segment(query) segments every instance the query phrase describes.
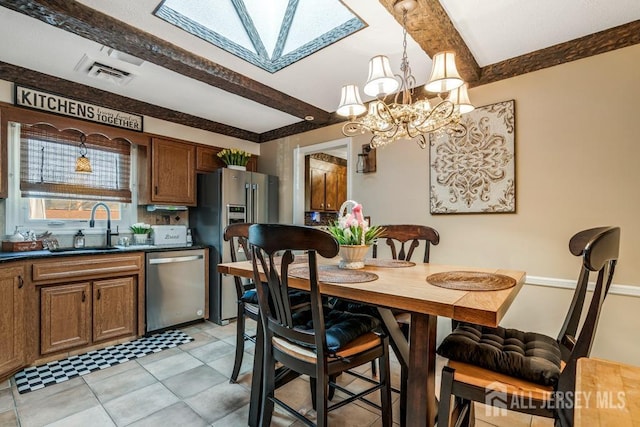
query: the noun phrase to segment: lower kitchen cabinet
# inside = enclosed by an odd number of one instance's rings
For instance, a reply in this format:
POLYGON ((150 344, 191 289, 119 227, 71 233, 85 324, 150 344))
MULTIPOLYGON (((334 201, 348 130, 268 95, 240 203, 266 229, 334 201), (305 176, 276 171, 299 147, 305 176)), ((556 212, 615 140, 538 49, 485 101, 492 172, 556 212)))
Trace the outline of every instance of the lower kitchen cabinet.
POLYGON ((70 352, 80 352, 87 348, 93 349, 113 344, 116 340, 137 338, 144 334, 144 290, 145 276, 143 251, 108 254, 49 258, 15 262, 4 262, 0 268, 0 382, 25 366, 64 357, 70 352))
POLYGON ((22 264, 0 268, 0 377, 7 375, 22 367, 26 363, 25 348, 26 337, 24 312, 25 302, 25 268, 22 264))
POLYGON ((41 289, 41 337, 40 354, 46 354, 87 345, 107 339, 136 334, 136 280, 132 277, 50 286, 41 289))
POLYGON ((41 288, 41 355, 89 344, 91 340, 91 284, 87 282, 41 288))
POLYGON ((135 334, 136 329, 136 282, 133 277, 127 277, 114 279, 97 281, 93 283, 93 340, 96 341, 127 335, 135 334))

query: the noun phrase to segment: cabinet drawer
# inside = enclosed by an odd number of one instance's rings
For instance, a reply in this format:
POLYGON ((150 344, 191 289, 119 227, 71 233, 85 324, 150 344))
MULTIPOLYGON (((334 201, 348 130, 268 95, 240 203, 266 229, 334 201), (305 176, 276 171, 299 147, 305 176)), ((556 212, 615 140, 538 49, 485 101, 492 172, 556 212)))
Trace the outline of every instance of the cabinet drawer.
POLYGON ((121 273, 139 273, 143 267, 143 258, 141 254, 135 255, 128 254, 116 255, 109 255, 63 258, 52 260, 34 262, 32 268, 32 278, 33 282, 51 282, 68 281, 73 278, 86 278, 98 276, 108 276, 117 275, 121 273))

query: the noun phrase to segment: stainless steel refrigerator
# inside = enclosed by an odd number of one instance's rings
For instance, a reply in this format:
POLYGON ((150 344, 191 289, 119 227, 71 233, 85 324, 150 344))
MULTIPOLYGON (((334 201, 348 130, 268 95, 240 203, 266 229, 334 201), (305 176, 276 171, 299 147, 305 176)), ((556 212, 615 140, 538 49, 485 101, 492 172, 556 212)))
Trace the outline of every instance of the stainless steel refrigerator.
MULTIPOLYGON (((231 261, 229 243, 224 241, 223 234, 227 225, 238 222, 271 223, 278 223, 278 177, 252 172, 223 168, 213 173, 198 175, 197 207, 189 209, 189 222, 195 243, 210 246, 209 275, 209 300, 210 320, 220 324, 226 324, 229 320, 237 316, 236 294, 233 276, 223 276, 217 272, 217 264, 231 261)), ((239 259, 244 259, 244 254, 238 254, 239 259)))

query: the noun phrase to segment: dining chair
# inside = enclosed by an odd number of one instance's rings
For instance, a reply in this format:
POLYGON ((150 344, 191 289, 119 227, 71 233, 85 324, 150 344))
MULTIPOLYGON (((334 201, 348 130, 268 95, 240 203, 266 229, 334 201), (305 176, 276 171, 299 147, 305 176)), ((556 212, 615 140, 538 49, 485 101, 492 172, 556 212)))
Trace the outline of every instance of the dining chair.
MULTIPOLYGON (((251 282, 243 283, 242 279, 238 276, 234 276, 237 301, 236 345, 234 365, 230 378, 230 382, 235 383, 239 374, 243 358, 245 340, 249 340, 255 343, 256 339, 255 335, 246 334, 246 317, 250 318, 257 322, 259 315, 259 308, 255 294, 255 285, 251 282)), ((229 241, 230 246, 231 262, 241 261, 238 258, 238 253, 244 253, 246 258, 250 260, 251 256, 248 243, 249 227, 253 224, 249 223, 237 223, 228 225, 224 232, 223 237, 225 241, 229 241)))
MULTIPOLYGON (((373 246, 372 254, 373 258, 378 258, 378 248, 384 241, 391 251, 392 260, 411 261, 415 251, 423 244, 422 259, 422 263, 428 263, 430 259, 430 250, 432 245, 438 245, 440 240, 439 233, 432 227, 421 225, 402 224, 400 225, 382 225, 385 230, 384 236, 373 246)), ((401 424, 405 424, 407 399, 406 387, 408 378, 408 366, 401 362, 401 376, 400 387, 401 403, 400 401, 401 424)), ((411 316, 410 313, 397 310, 392 311, 405 337, 408 337, 411 316)), ((377 369, 374 361, 372 364, 372 372, 375 377, 377 369)))
POLYGON ((264 331, 262 396, 260 425, 269 426, 275 403, 307 425, 314 425, 311 421, 275 396, 275 380, 276 362, 300 374, 309 375, 313 389, 312 397, 316 411, 316 422, 318 426, 327 426, 328 412, 359 399, 381 409, 383 426, 392 425, 391 408, 388 339, 385 335, 372 332, 380 324, 377 318, 367 315, 346 313, 331 309, 322 303, 318 282, 317 254, 328 259, 338 255, 339 247, 337 241, 329 234, 321 230, 300 226, 272 224, 254 224, 249 229, 249 243, 252 247, 253 259, 254 282, 258 284, 257 291, 260 308, 261 323, 264 331), (295 260, 294 251, 307 251, 306 262, 295 266, 307 268, 311 302, 310 310, 294 312, 287 297, 289 289, 289 267, 295 260), (330 382, 330 378, 375 359, 380 359, 380 380, 378 384, 355 394, 337 384, 330 382), (329 406, 329 385, 344 392, 348 397, 329 406), (380 389, 380 406, 368 400, 365 396, 380 389), (282 256, 276 261, 275 254, 280 252, 282 256))
MULTIPOLYGON (((372 257, 378 259, 379 246, 386 242, 393 260, 411 261, 414 254, 418 254, 422 245, 422 257, 420 262, 428 263, 430 258, 431 246, 439 244, 440 238, 439 233, 432 227, 421 225, 403 224, 399 225, 382 225, 386 232, 373 246, 372 257)), ((338 309, 377 315, 377 309, 373 306, 345 301, 338 301, 335 306, 338 309)), ((408 366, 401 362, 401 401, 400 406, 402 424, 406 418, 406 387, 408 376, 408 366)), ((392 311, 404 335, 408 336, 410 320, 410 313, 396 310, 392 311)), ((371 365, 372 374, 375 378, 377 374, 376 364, 374 360, 371 365)), ((398 354, 398 350, 394 347, 394 351, 398 354)))
POLYGON ((484 403, 495 413, 502 414, 507 409, 555 419, 556 426, 572 426, 571 402, 562 399, 566 392, 575 390, 575 366, 578 358, 589 356, 595 335, 599 316, 613 277, 619 251, 620 227, 599 227, 578 232, 569 240, 569 249, 572 254, 583 259, 572 301, 557 339, 541 334, 497 327, 491 328, 460 322, 458 327, 444 339, 437 351, 439 355, 449 359, 448 365, 443 368, 438 413, 438 427, 449 427, 451 415, 456 422, 455 426, 474 426, 474 401, 484 403), (597 273, 595 288, 590 302, 586 303, 586 295, 591 272, 597 273), (456 402, 453 415, 450 408, 453 396, 456 402), (588 304, 586 316, 579 327, 584 309, 588 304))
MULTIPOLYGON (((234 276, 237 301, 236 346, 234 364, 230 378, 231 384, 236 382, 241 368, 244 352, 244 346, 246 339, 256 344, 256 335, 246 333, 246 318, 249 318, 257 322, 259 315, 259 307, 257 295, 253 281, 243 282, 239 276, 234 276)), ((248 231, 252 223, 235 223, 228 225, 223 234, 224 241, 229 241, 231 258, 232 262, 242 261, 238 256, 241 252, 247 260, 251 260, 251 253, 248 243, 248 231)), ((289 297, 295 310, 300 310, 309 305, 309 296, 307 292, 298 290, 290 290, 289 297)))

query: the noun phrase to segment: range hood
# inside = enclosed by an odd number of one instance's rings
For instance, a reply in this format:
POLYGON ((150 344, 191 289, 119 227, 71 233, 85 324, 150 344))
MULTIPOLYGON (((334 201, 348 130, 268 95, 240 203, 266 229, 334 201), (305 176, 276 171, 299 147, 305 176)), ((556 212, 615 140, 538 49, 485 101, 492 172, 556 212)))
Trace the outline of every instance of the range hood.
POLYGON ((188 210, 187 206, 181 205, 147 205, 146 208, 148 212, 161 211, 167 211, 171 212, 176 211, 186 211, 188 210))

